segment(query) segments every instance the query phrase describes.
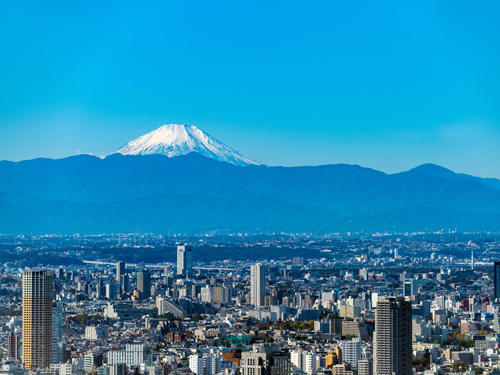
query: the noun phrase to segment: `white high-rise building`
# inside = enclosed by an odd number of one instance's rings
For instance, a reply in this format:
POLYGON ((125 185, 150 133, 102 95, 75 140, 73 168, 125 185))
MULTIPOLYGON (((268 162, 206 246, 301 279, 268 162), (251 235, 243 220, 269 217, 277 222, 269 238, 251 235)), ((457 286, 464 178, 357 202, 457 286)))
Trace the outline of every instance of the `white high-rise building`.
POLYGON ((251 266, 251 304, 255 306, 263 306, 265 303, 265 267, 261 263, 251 266))
POLYGON ((213 291, 212 287, 208 286, 201 288, 201 302, 204 302, 211 303, 213 299, 213 291))
POLYGON ((114 350, 108 352, 108 365, 119 364, 125 364, 128 366, 138 366, 146 362, 145 359, 144 350, 145 344, 127 344, 124 350, 114 350))
POLYGON ((181 244, 177 246, 177 275, 188 276, 192 275, 192 247, 181 244))
POLYGON ((356 369, 358 368, 358 362, 362 359, 361 347, 362 349, 361 342, 361 338, 355 338, 351 340, 342 341, 341 345, 342 353, 342 360, 347 363, 351 365, 351 368, 356 369))
POLYGON ((307 352, 300 350, 290 352, 290 359, 291 363, 295 366, 301 371, 311 375, 315 373, 316 371, 317 356, 313 353, 307 352))
POLYGON ((189 360, 189 369, 197 375, 212 375, 217 374, 221 372, 221 365, 222 361, 220 355, 212 353, 202 354, 196 354, 190 355, 189 360))

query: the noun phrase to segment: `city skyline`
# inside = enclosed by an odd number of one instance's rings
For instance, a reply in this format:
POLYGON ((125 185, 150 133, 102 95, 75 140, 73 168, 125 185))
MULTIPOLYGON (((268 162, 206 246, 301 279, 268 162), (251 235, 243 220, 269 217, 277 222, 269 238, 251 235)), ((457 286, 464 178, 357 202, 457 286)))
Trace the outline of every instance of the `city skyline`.
POLYGON ((236 2, 226 0, 207 2, 39 2, 24 0, 4 4, 0 13, 1 50, 0 69, 0 375, 433 375, 454 374, 493 375, 500 372, 500 52, 498 46, 500 4, 444 0, 402 3, 319 1, 236 2))

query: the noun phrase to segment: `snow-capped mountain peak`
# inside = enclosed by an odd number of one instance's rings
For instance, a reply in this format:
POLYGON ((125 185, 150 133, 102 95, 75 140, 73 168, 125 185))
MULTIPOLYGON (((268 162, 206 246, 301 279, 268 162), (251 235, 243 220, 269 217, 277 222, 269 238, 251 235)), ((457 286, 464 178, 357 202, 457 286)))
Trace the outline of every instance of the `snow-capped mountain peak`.
POLYGON ((161 154, 169 157, 173 157, 187 154, 192 152, 196 152, 207 157, 217 160, 234 164, 239 166, 254 165, 262 164, 243 155, 212 137, 193 125, 189 124, 185 125, 171 124, 166 124, 126 144, 115 152, 125 155, 140 155, 161 154))

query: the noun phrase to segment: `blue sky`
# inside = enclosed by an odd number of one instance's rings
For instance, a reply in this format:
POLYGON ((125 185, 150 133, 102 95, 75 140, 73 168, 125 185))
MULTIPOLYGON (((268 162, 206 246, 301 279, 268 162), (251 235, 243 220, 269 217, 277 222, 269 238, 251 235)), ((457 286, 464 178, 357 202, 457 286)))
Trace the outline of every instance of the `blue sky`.
POLYGON ((500 178, 500 30, 498 2, 363 2, 353 1, 277 2, 261 1, 218 1, 104 2, 4 2, 0 9, 0 160, 20 160, 42 157, 59 158, 79 153, 106 154, 165 123, 192 123, 238 151, 270 165, 312 165, 336 163, 358 164, 392 173, 430 162, 461 172, 479 176, 500 178))

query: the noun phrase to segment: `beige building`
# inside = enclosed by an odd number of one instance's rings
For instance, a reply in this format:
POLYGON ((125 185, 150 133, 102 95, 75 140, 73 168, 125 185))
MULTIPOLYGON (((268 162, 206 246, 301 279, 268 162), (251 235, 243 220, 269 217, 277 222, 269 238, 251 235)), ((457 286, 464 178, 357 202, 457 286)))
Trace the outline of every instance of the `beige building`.
POLYGON ((52 271, 42 270, 29 270, 23 271, 22 284, 23 289, 22 296, 22 362, 27 369, 38 368, 49 368, 52 360, 52 292, 53 288, 52 281, 52 271))
POLYGON ((365 338, 368 334, 368 328, 366 324, 358 321, 354 321, 344 320, 342 322, 342 335, 359 338, 365 338))
POLYGON ((331 371, 332 369, 332 375, 353 375, 354 373, 351 369, 349 365, 345 363, 341 364, 339 364, 332 366, 331 371))

